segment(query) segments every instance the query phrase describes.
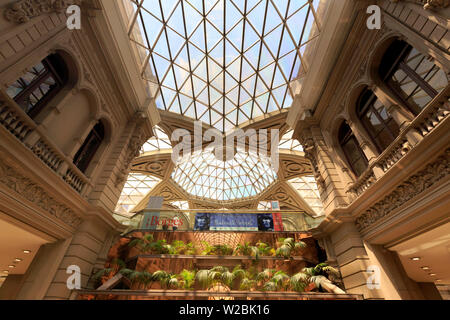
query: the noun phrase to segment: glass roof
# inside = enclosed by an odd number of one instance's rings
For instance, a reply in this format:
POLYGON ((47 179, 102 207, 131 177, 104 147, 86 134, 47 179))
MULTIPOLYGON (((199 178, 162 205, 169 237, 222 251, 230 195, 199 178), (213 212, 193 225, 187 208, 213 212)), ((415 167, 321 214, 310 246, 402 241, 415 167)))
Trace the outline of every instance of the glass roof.
POLYGON ((150 152, 165 150, 169 150, 172 149, 171 141, 170 140, 166 133, 158 126, 157 126, 153 129, 154 133, 154 136, 149 139, 143 146, 141 150, 141 155, 145 153, 150 152))
POLYGON ((283 149, 292 151, 296 151, 303 152, 303 147, 297 139, 293 139, 293 136, 294 130, 290 130, 280 139, 279 148, 279 149, 283 149))
POLYGON ((115 210, 116 213, 126 215, 130 215, 133 211, 134 207, 141 202, 144 197, 158 184, 161 180, 155 177, 148 175, 139 174, 131 173, 128 177, 122 192, 115 210))
POLYGON ((307 69, 303 57, 307 45, 318 37, 320 29, 318 24, 316 11, 320 0, 172 0, 124 0, 130 24, 130 38, 138 48, 138 55, 142 63, 142 74, 146 80, 160 88, 156 101, 158 108, 180 114, 206 123, 223 132, 239 126, 248 121, 268 113, 290 107, 292 100, 288 83, 297 77, 300 69, 307 69))
POLYGON ((257 195, 263 191, 277 179, 277 175, 271 167, 269 158, 254 154, 238 150, 233 160, 229 161, 223 161, 216 159, 215 155, 212 149, 206 149, 183 157, 178 163, 172 175, 172 177, 185 191, 194 196, 216 200, 225 201, 253 197, 257 195))
POLYGON ((305 176, 296 178, 289 181, 303 199, 314 211, 318 215, 323 215, 324 213, 323 205, 321 200, 319 191, 314 176, 305 176))

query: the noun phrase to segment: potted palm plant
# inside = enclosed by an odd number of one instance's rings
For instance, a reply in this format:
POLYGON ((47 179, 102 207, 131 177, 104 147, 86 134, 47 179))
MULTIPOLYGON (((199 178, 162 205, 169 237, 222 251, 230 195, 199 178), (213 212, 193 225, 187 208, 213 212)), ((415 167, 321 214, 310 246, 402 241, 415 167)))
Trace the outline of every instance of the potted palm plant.
POLYGON ((314 267, 310 267, 302 269, 302 272, 298 273, 291 278, 291 285, 295 291, 303 292, 308 285, 313 284, 315 288, 324 290, 331 293, 338 294, 346 294, 343 290, 333 283, 333 281, 337 282, 339 279, 339 271, 333 267, 329 266, 325 263, 321 263, 314 267))
POLYGON ((296 241, 292 238, 282 238, 277 241, 281 244, 277 249, 276 252, 276 256, 281 256, 285 258, 286 259, 290 259, 293 253, 299 249, 304 248, 306 247, 306 243, 302 241, 294 242, 296 241))

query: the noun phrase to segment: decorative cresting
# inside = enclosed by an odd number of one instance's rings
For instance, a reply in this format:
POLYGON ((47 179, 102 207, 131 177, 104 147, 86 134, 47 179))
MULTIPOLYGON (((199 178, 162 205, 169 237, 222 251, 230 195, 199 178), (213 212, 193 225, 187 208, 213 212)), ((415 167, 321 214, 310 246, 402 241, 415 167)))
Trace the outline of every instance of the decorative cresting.
POLYGON ((17 23, 24 23, 35 17, 45 14, 54 13, 52 12, 60 13, 64 12, 66 8, 70 5, 75 4, 81 4, 81 0, 22 0, 15 3, 13 3, 11 7, 5 10, 4 17, 9 21, 17 23))
POLYGON ((450 0, 389 0, 392 2, 396 2, 394 3, 401 2, 411 2, 423 5, 424 9, 440 9, 447 8, 450 4, 450 0))
POLYGON ((436 183, 449 175, 450 171, 450 149, 447 149, 444 154, 439 157, 433 162, 427 165, 424 169, 413 175, 400 185, 392 192, 366 211, 360 216, 355 221, 357 228, 361 231, 369 227, 388 215, 394 210, 431 187, 436 183))
POLYGON ((43 210, 71 227, 75 229, 82 223, 82 219, 71 209, 65 205, 57 201, 47 194, 45 190, 28 178, 24 176, 16 170, 6 164, 0 159, 0 183, 17 193, 43 210))

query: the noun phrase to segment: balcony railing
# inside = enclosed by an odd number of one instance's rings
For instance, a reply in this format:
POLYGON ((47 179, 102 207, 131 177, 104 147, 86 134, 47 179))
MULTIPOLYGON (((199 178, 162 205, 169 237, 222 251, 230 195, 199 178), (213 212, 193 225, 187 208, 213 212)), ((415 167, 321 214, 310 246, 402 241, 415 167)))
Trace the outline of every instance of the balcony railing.
POLYGON ((373 185, 378 179, 393 167, 406 155, 414 148, 415 143, 410 142, 416 140, 420 141, 428 135, 441 123, 447 118, 450 112, 450 105, 448 100, 450 91, 449 86, 432 101, 428 105, 400 134, 395 140, 375 161, 371 163, 367 170, 359 177, 355 183, 350 186, 347 192, 351 195, 352 199, 357 198, 373 185))
POLYGON ((72 160, 68 157, 54 144, 25 112, 2 90, 0 90, 0 124, 20 141, 25 146, 31 151, 45 164, 75 190, 82 195, 85 190, 86 186, 90 185, 90 180, 74 165, 72 160))

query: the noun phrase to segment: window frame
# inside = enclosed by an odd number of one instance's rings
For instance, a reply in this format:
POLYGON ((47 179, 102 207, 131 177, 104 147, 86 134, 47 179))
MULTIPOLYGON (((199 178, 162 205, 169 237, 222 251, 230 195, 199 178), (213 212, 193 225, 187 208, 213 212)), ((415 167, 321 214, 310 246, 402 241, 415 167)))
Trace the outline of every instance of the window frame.
POLYGON ((84 142, 75 155, 73 159, 73 162, 78 169, 84 174, 85 174, 95 156, 98 152, 105 138, 105 128, 102 122, 100 120, 91 130, 88 135, 84 142), (91 143, 94 139, 98 139, 94 147, 91 147, 91 143), (100 127, 102 129, 97 131, 100 127))
POLYGON ((344 121, 339 128, 338 135, 338 141, 341 149, 351 169, 356 177, 360 177, 364 172, 368 168, 369 162, 357 139, 348 123, 344 121), (354 142, 360 156, 363 160, 366 166, 365 170, 360 173, 356 170, 354 165, 359 159, 353 162, 351 161, 349 156, 344 146, 351 141, 354 142), (342 130, 343 126, 347 126, 349 130, 342 137, 342 130))
MULTIPOLYGON (((361 94, 358 100, 356 113, 359 120, 371 138, 376 147, 378 152, 381 153, 389 146, 384 147, 381 143, 378 138, 379 134, 383 131, 387 132, 391 139, 390 144, 396 139, 399 133, 395 134, 388 125, 389 122, 392 121, 398 126, 398 125, 389 113, 385 105, 380 101, 390 118, 388 122, 383 119, 379 112, 375 107, 375 102, 379 101, 378 97, 377 97, 373 91, 366 87, 361 94), (365 117, 371 111, 376 117, 382 126, 384 128, 378 132, 376 137, 372 129, 368 127, 365 117), (361 99, 370 92, 371 96, 363 106, 361 99)), ((397 129, 400 130, 400 128, 397 129)))
MULTIPOLYGON (((51 54, 44 59, 40 63, 45 67, 45 71, 41 74, 29 84, 25 86, 23 90, 18 94, 12 98, 29 117, 33 119, 41 112, 51 99, 55 97, 61 90, 65 86, 67 77, 67 70, 61 70, 61 73, 56 70, 51 61, 51 54), (27 100, 33 93, 37 89, 49 78, 50 75, 54 79, 55 83, 54 87, 52 88, 45 94, 42 97, 32 108, 27 111, 23 106, 27 100)), ((21 76, 14 82, 18 82, 21 84, 25 84, 23 77, 21 76)), ((57 57, 62 60, 60 56, 57 57)), ((33 68, 37 66, 36 64, 33 68)))
MULTIPOLYGON (((384 54, 382 61, 383 62, 384 57, 388 54, 391 47, 396 41, 403 42, 404 46, 385 76, 381 78, 382 82, 386 84, 404 106, 416 116, 423 110, 419 106, 413 105, 408 101, 419 88, 423 90, 433 100, 439 93, 423 78, 404 61, 415 48, 407 42, 396 38, 391 44, 384 54), (417 86, 408 97, 401 87, 399 85, 393 78, 394 74, 399 70, 403 71, 413 82, 417 86)), ((419 65, 426 59, 426 55, 415 49, 424 56, 419 65)), ((381 73, 382 63, 379 68, 379 72, 381 73)), ((428 75, 434 69, 430 69, 427 74, 428 75)))

